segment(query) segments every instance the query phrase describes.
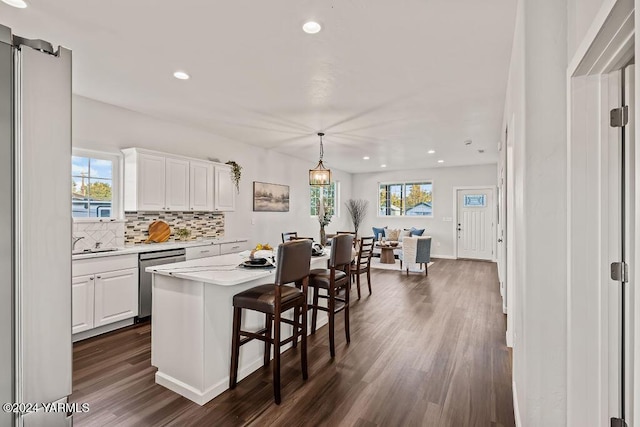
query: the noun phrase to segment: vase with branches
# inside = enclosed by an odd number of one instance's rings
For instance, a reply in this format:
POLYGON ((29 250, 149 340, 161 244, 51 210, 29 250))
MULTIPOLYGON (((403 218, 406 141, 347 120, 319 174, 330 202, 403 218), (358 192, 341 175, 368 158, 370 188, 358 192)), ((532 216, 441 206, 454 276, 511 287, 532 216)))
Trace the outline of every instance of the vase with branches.
POLYGON ((359 228, 367 214, 368 201, 363 199, 348 199, 345 204, 348 211, 351 217, 354 227, 356 236, 358 236, 358 232, 359 228))
POLYGON ((231 177, 234 184, 236 188, 238 195, 239 193, 239 184, 241 177, 241 172, 242 168, 237 162, 230 160, 226 162, 226 164, 231 166, 232 168, 231 173, 231 177))
POLYGON ((320 244, 324 246, 327 242, 326 237, 326 233, 324 227, 330 223, 333 214, 331 206, 326 199, 319 199, 317 203, 317 207, 318 219, 320 226, 320 244))

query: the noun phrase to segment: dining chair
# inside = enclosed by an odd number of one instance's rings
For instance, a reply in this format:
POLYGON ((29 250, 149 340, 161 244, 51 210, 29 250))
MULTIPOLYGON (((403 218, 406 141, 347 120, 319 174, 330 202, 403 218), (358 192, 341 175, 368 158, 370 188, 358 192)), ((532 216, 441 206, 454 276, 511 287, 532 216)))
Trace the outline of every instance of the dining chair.
POLYGON ((309 279, 312 241, 307 240, 297 240, 279 244, 274 283, 256 286, 233 296, 233 323, 231 361, 229 386, 230 390, 236 388, 239 359, 239 351, 241 346, 255 339, 265 342, 263 364, 266 368, 270 363, 270 352, 272 343, 274 347, 273 387, 275 404, 281 404, 280 372, 281 368, 280 357, 281 346, 290 342, 296 347, 299 335, 301 339, 301 364, 302 376, 305 381, 308 377, 307 346, 307 294, 309 279), (255 332, 241 330, 242 309, 257 311, 265 314, 265 328, 255 332), (281 340, 281 323, 292 325, 294 329, 292 337, 281 340), (293 320, 285 319, 282 314, 291 309, 295 310, 293 320), (287 286, 292 283, 296 286, 287 286))
POLYGON ((400 264, 400 269, 402 270, 404 262, 406 268, 407 276, 409 273, 409 269, 414 265, 419 265, 421 270, 424 263, 425 275, 428 275, 428 263, 430 262, 431 236, 420 236, 418 237, 404 237, 402 244, 402 250, 399 254, 400 264))
POLYGON ((360 278, 361 274, 366 273, 368 289, 370 296, 372 293, 370 271, 371 257, 372 257, 374 242, 374 236, 369 237, 362 237, 359 242, 360 246, 357 255, 356 260, 350 264, 350 272, 351 278, 355 277, 357 286, 358 299, 361 299, 360 278))
POLYGON ((297 232, 285 232, 281 234, 282 238, 282 242, 284 243, 292 239, 293 238, 297 237, 297 232))
POLYGON ((333 239, 327 269, 314 269, 310 271, 309 286, 313 288, 313 301, 310 306, 312 313, 311 334, 315 334, 318 310, 328 312, 329 330, 329 344, 331 357, 335 357, 335 314, 344 310, 346 342, 350 343, 349 316, 349 287, 350 281, 349 266, 352 260, 352 252, 353 236, 349 234, 338 234, 333 239), (319 298, 327 299, 327 307, 319 305, 319 298), (326 295, 320 295, 320 289, 326 290, 326 295), (340 290, 344 290, 344 296, 337 295, 340 290))

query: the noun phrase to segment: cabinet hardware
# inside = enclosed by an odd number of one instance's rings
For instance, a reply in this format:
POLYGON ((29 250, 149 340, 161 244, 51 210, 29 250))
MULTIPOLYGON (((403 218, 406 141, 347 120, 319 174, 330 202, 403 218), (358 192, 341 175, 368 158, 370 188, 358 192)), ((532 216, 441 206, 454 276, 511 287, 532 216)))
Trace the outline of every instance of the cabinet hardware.
POLYGON ((96 276, 97 279, 101 279, 101 276, 96 276))
POLYGON ((89 280, 94 280, 93 276, 92 278, 91 276, 89 280))

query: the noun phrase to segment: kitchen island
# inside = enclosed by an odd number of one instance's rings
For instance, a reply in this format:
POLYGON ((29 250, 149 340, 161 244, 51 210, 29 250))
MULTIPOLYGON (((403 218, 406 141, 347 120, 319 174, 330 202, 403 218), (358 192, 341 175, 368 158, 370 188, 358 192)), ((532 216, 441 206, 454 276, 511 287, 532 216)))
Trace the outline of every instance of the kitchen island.
MULTIPOLYGON (((276 269, 248 268, 238 266, 246 259, 240 254, 229 254, 146 268, 153 276, 151 364, 158 368, 155 379, 157 383, 201 405, 228 389, 229 377, 233 310, 232 299, 235 294, 255 286, 273 282, 276 269)), ((264 344, 257 340, 242 346, 240 352, 238 378, 242 379, 263 365, 264 344)), ((264 327, 265 314, 243 310, 242 326, 246 330, 257 330, 264 327)), ((311 268, 326 267, 327 255, 311 258, 311 268)), ((291 336, 291 326, 283 325, 283 337, 291 336)), ((318 326, 327 322, 326 316, 321 312, 318 318, 318 326)), ((283 346, 283 351, 291 346, 283 346)))

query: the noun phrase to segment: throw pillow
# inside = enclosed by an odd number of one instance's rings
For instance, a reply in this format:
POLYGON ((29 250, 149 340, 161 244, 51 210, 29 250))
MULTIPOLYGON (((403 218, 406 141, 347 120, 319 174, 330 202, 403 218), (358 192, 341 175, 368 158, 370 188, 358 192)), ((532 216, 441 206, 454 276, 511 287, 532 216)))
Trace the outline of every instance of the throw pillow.
POLYGON ((389 241, 398 241, 400 233, 400 229, 385 229, 384 232, 385 239, 389 241))
POLYGON ((411 232, 411 236, 422 236, 425 231, 425 229, 417 229, 414 227, 412 227, 411 232))
POLYGON ((372 228, 374 235, 374 239, 375 241, 379 241, 382 236, 384 235, 384 231, 386 227, 380 228, 372 227, 372 228))
POLYGON ((401 242, 403 241, 404 237, 408 237, 411 236, 411 231, 409 230, 402 230, 400 233, 398 241, 401 242))

